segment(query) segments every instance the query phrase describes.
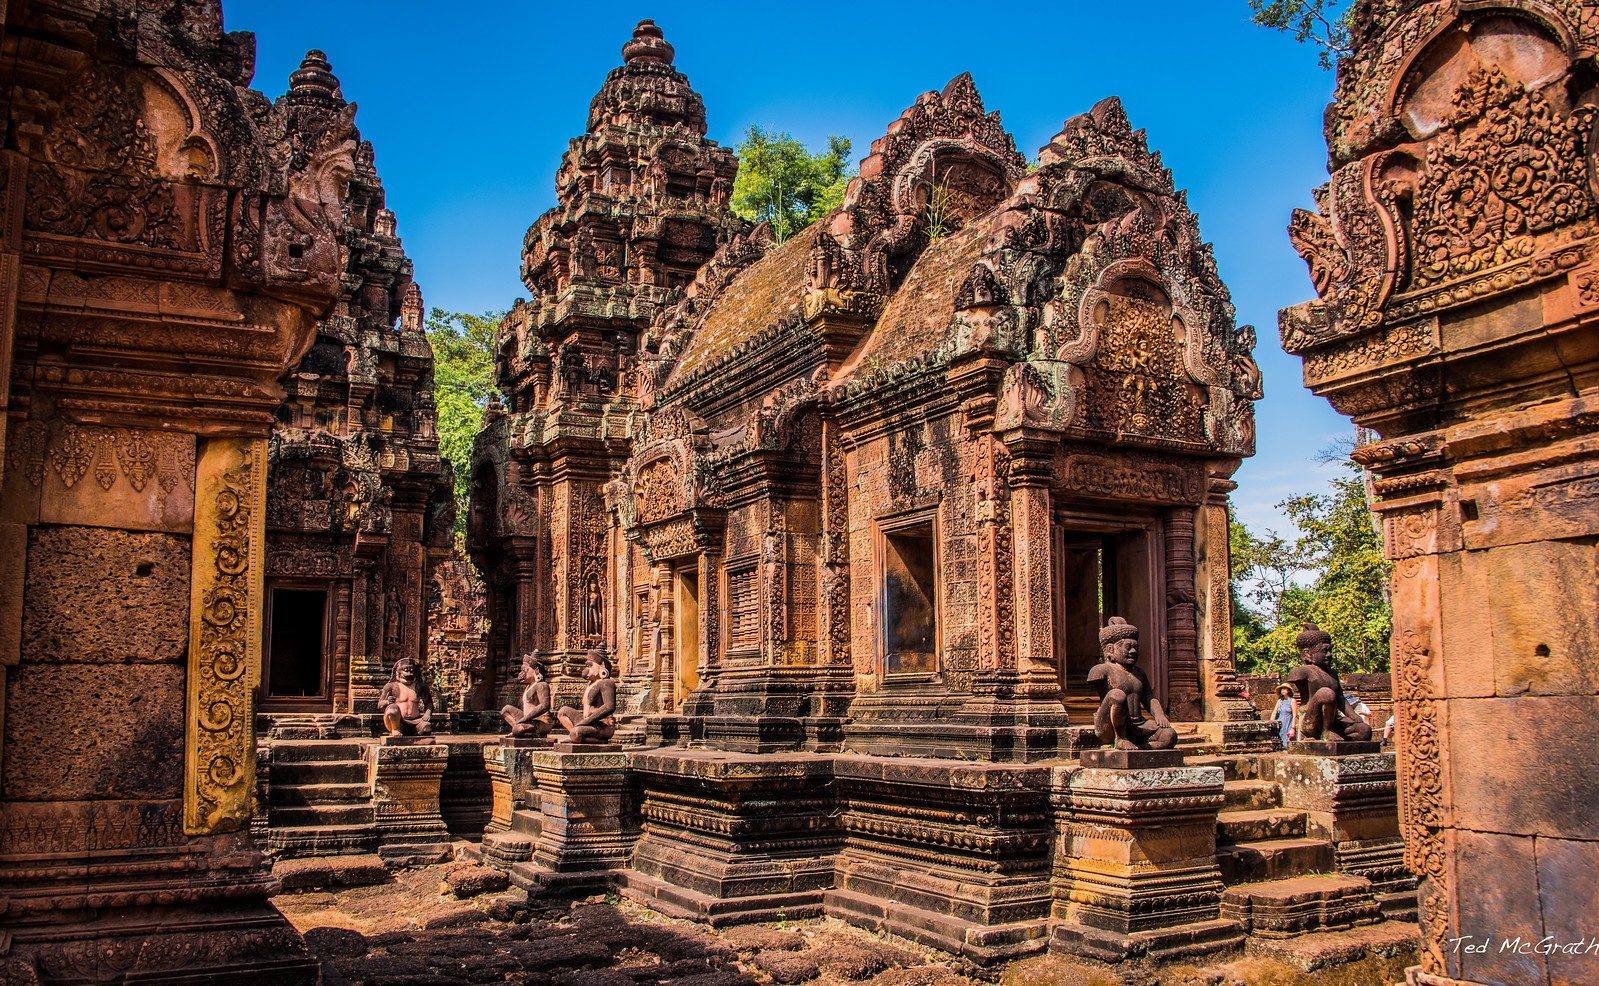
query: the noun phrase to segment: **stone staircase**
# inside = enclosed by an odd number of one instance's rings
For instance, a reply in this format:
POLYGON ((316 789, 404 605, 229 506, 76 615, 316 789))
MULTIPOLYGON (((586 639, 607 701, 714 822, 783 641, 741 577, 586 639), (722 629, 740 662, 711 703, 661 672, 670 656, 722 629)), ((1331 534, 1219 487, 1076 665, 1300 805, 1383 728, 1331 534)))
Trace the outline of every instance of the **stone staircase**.
POLYGON ((466 847, 465 858, 475 859, 511 874, 514 883, 519 864, 529 863, 541 831, 542 813, 525 807, 513 810, 509 830, 485 833, 479 845, 466 847))
POLYGON ((375 853, 378 839, 369 767, 360 741, 306 740, 277 740, 270 745, 270 780, 267 793, 268 844, 275 859, 375 853))
MULTIPOLYGON (((1288 941, 1318 944, 1319 934, 1370 928, 1357 935, 1366 951, 1377 953, 1416 938, 1414 894, 1394 893, 1387 884, 1376 886, 1366 876, 1338 871, 1339 849, 1330 841, 1307 832, 1309 813, 1284 807, 1282 785, 1262 775, 1263 757, 1253 755, 1225 756, 1189 756, 1188 765, 1219 765, 1225 770, 1224 805, 1217 817, 1217 858, 1225 886, 1220 917, 1240 922, 1247 935, 1246 951, 1291 960, 1306 968, 1315 968, 1316 959, 1289 953, 1303 948, 1288 941)), ((1335 936, 1345 961, 1351 936, 1335 936)))

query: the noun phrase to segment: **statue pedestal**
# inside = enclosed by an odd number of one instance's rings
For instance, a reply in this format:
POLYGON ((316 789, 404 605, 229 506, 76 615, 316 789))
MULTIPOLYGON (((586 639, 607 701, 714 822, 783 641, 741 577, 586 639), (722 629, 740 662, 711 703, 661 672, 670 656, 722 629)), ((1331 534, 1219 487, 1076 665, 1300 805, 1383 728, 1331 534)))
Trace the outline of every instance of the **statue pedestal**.
POLYGON ((1079 759, 1082 766, 1095 768, 1118 769, 1135 769, 1181 767, 1184 763, 1184 755, 1176 749, 1164 750, 1122 750, 1113 749, 1088 749, 1080 752, 1079 759))
POLYGON ((448 745, 433 742, 433 737, 386 737, 401 740, 400 745, 370 745, 368 756, 373 768, 373 805, 378 834, 378 855, 387 863, 394 865, 421 865, 443 861, 450 856, 450 837, 440 812, 440 787, 449 754, 448 745))
POLYGON ((822 898, 834 879, 833 855, 844 839, 828 793, 833 768, 828 758, 805 754, 747 754, 705 750, 666 749, 636 752, 629 758, 643 796, 640 813, 650 824, 639 840, 625 884, 627 895, 671 915, 720 924, 815 917, 822 913, 822 898))
MULTIPOLYGON (((1282 807, 1307 813, 1307 837, 1325 839, 1333 844, 1335 866, 1339 871, 1368 878, 1385 917, 1415 921, 1416 879, 1403 865, 1404 843, 1400 834, 1395 753, 1376 753, 1377 743, 1331 743, 1344 751, 1353 746, 1374 748, 1372 753, 1319 756, 1290 753, 1263 758, 1263 779, 1274 780, 1282 790, 1282 807)), ((1290 749, 1319 744, 1290 744, 1290 749)))
MULTIPOLYGON (((507 772, 513 794, 525 767, 521 757, 528 758, 536 785, 521 788, 533 804, 529 813, 536 824, 529 860, 510 867, 512 882, 531 893, 578 893, 612 886, 618 870, 625 866, 638 835, 635 809, 628 802, 628 755, 616 744, 572 744, 563 742, 545 750, 500 749, 501 756, 515 758, 507 772)), ((514 812, 512 832, 530 830, 534 825, 518 825, 525 813, 514 812)), ((496 817, 500 802, 496 780, 496 817)))
MULTIPOLYGON (((1216 816, 1224 800, 1224 771, 1220 768, 1176 766, 1123 769, 1066 765, 1052 768, 1052 801, 1060 817, 1060 837, 1055 857, 1052 949, 1106 961, 1146 958, 1168 961, 1236 947, 1244 941, 1240 925, 1218 918, 1223 885, 1215 856, 1216 816)), ((1173 753, 1177 751, 1087 751, 1106 753, 1173 753)))
POLYGON ((1289 754, 1324 757, 1333 757, 1357 755, 1376 754, 1381 753, 1381 743, 1374 741, 1334 740, 1304 741, 1289 742, 1284 749, 1289 754))

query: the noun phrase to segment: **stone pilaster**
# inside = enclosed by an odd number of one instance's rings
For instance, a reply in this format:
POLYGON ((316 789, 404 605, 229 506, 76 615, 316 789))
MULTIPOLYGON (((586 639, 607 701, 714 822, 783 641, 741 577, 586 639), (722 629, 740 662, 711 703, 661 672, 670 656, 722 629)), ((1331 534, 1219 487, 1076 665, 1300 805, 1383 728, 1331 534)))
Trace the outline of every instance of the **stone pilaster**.
POLYGON ((975 754, 989 760, 1029 762, 1058 756, 1071 745, 1055 662, 1050 480, 1056 436, 1018 429, 1003 436, 1008 457, 1009 499, 979 511, 980 528, 987 524, 981 551, 995 550, 994 564, 982 566, 985 578, 992 571, 994 605, 985 614, 1003 620, 1008 597, 1014 617, 1012 634, 1002 625, 983 657, 984 669, 973 678, 972 693, 956 715, 957 727, 968 727, 975 754), (1008 505, 1010 526, 1004 526, 1001 510, 1008 505), (1008 536, 1010 555, 998 554, 1008 536))
POLYGON ((192 836, 236 831, 249 825, 254 779, 253 693, 260 683, 265 525, 266 457, 265 439, 209 439, 201 442, 195 472, 195 508, 189 632, 187 746, 184 803, 185 830, 192 836))

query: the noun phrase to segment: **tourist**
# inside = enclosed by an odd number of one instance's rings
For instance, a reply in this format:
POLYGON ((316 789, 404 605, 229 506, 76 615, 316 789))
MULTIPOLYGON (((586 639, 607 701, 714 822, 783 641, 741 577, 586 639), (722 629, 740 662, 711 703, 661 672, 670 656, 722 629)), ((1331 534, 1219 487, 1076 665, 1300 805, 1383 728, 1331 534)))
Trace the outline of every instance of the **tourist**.
POLYGON ((1285 746, 1296 735, 1295 724, 1298 706, 1293 687, 1285 683, 1277 688, 1278 701, 1272 718, 1279 723, 1281 739, 1285 746))
POLYGON ((1348 711, 1352 714, 1356 715, 1369 726, 1371 722, 1372 710, 1360 699, 1354 690, 1345 690, 1344 695, 1348 711))
POLYGON ((1382 735, 1382 741, 1385 745, 1393 743, 1393 734, 1396 724, 1396 716, 1391 714, 1388 718, 1385 724, 1382 735))

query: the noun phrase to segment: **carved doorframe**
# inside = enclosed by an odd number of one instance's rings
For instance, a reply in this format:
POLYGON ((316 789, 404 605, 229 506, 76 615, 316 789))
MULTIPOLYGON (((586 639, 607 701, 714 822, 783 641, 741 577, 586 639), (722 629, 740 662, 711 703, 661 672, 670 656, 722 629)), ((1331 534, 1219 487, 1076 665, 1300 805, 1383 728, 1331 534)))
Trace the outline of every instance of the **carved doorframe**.
MULTIPOLYGON (((1121 616, 1139 627, 1140 663, 1150 680, 1156 697, 1166 706, 1170 655, 1166 595, 1165 525, 1159 510, 1127 504, 1114 506, 1104 503, 1075 499, 1055 493, 1051 522, 1051 589, 1054 606, 1055 655, 1057 668, 1065 669, 1067 657, 1064 645, 1066 612, 1060 602, 1064 591, 1062 550, 1067 533, 1111 535, 1120 538, 1136 537, 1125 552, 1118 548, 1118 569, 1124 569, 1141 552, 1143 559, 1134 575, 1118 581, 1140 593, 1143 602, 1134 605, 1124 600, 1118 613, 1101 614, 1101 625, 1108 616, 1121 616)), ((1062 699, 1077 695, 1068 681, 1062 699)))
POLYGON ((338 581, 289 577, 268 579, 264 587, 260 709, 267 712, 333 712, 335 694, 333 687, 336 661, 336 601, 338 581), (323 600, 320 690, 319 695, 299 697, 274 696, 271 691, 272 636, 276 595, 279 590, 322 593, 323 600))

